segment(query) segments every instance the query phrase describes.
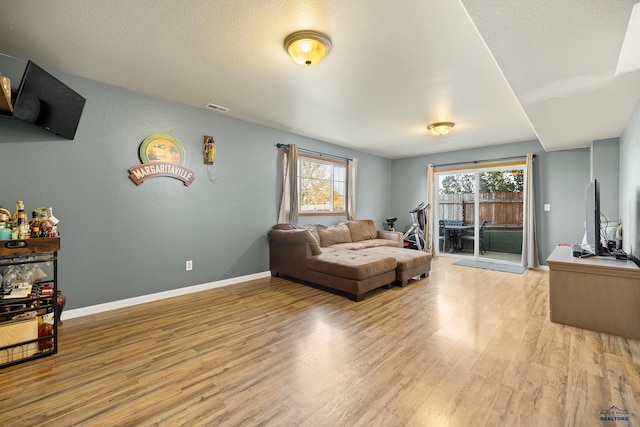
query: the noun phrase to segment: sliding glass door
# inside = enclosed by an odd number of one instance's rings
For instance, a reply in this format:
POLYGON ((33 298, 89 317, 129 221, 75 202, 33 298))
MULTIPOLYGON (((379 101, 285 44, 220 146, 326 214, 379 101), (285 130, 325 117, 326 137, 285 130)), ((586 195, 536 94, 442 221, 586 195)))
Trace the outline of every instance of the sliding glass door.
POLYGON ((522 250, 523 214, 524 165, 506 164, 454 170, 436 171, 434 183, 437 187, 434 192, 437 196, 434 220, 438 227, 438 253, 478 259, 521 264, 522 250))
POLYGON ((438 224, 439 250, 445 253, 462 253, 469 248, 468 238, 472 235, 476 222, 472 209, 475 204, 477 184, 477 178, 475 173, 461 172, 455 173, 437 174, 438 190, 437 206, 435 224, 438 224))

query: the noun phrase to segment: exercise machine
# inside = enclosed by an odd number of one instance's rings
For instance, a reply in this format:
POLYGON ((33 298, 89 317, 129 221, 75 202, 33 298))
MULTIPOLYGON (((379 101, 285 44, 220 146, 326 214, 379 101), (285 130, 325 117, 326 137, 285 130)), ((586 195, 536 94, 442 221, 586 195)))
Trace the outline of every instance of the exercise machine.
POLYGON ((388 229, 388 231, 395 231, 394 224, 397 220, 397 217, 389 217, 385 219, 388 229))
POLYGON ((426 226, 426 220, 427 216, 426 212, 429 208, 431 206, 423 201, 419 203, 417 207, 409 211, 411 216, 412 224, 410 228, 403 234, 404 246, 410 249, 425 250, 425 240, 424 238, 426 226))

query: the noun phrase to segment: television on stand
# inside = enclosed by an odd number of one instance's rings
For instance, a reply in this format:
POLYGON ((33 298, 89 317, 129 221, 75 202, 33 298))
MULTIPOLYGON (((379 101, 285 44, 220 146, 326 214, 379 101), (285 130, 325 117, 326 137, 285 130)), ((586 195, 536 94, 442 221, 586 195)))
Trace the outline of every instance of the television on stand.
POLYGON ((604 252, 601 240, 600 206, 599 183, 595 178, 585 187, 585 220, 586 228, 584 249, 591 252, 593 255, 600 256, 604 255, 604 252))

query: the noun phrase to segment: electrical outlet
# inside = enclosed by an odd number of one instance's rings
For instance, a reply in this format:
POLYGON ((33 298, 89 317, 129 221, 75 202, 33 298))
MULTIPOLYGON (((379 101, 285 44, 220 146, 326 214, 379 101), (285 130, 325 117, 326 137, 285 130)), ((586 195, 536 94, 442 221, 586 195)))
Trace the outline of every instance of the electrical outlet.
POLYGON ((550 211, 551 209, 551 208, 550 204, 544 204, 544 211, 550 211))
POLYGON ((187 260, 186 263, 186 271, 191 271, 193 268, 193 261, 191 260, 187 260))

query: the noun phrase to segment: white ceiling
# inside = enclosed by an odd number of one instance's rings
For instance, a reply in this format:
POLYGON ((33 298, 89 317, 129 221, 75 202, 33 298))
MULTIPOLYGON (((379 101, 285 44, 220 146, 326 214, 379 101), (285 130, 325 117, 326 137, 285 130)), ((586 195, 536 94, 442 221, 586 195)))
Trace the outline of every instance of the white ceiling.
POLYGON ((588 146, 592 140, 619 136, 640 98, 640 71, 615 76, 616 65, 632 7, 637 0, 404 0, 398 3, 386 0, 65 0, 0 0, 0 53, 31 60, 46 68, 57 70, 200 108, 210 102, 230 108, 229 116, 280 129, 389 158, 399 158, 539 138, 546 151, 588 146), (283 40, 290 32, 309 28, 328 34, 334 46, 323 63, 309 68, 295 64, 283 49, 283 40), (429 134, 425 126, 436 121, 455 121, 453 132, 441 138, 429 134))

